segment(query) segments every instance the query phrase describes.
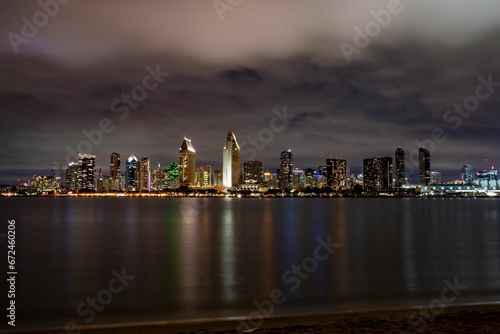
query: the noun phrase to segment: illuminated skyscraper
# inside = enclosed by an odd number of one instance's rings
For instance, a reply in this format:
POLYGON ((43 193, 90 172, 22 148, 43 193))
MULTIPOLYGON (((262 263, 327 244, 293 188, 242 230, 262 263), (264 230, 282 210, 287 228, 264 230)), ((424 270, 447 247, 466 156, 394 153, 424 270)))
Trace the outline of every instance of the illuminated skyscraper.
POLYGON ((396 189, 401 188, 405 183, 405 151, 400 147, 398 147, 395 152, 395 187, 396 189))
POLYGON ((338 158, 330 158, 326 160, 327 182, 328 186, 334 191, 341 191, 346 189, 347 171, 347 165, 346 160, 338 158))
POLYGON ((96 191, 96 175, 95 164, 96 156, 87 154, 79 154, 78 173, 78 190, 85 190, 96 191))
POLYGON ((138 190, 143 191, 149 191, 151 190, 150 183, 151 185, 150 179, 151 181, 150 166, 150 161, 147 157, 143 157, 140 161, 139 163, 138 176, 138 190))
POLYGON ((279 186, 282 191, 290 190, 292 188, 293 174, 293 151, 289 148, 282 152, 280 156, 279 182, 279 186))
POLYGON ((264 181, 264 173, 263 162, 261 161, 251 160, 253 161, 247 161, 243 163, 243 182, 247 184, 250 183, 257 183, 262 184, 264 181))
POLYGON ((240 148, 233 132, 229 132, 226 138, 223 149, 223 166, 222 173, 223 183, 223 187, 227 188, 231 188, 233 186, 237 186, 240 182, 240 148))
POLYGON ((211 166, 207 166, 206 168, 201 167, 196 170, 196 181, 195 185, 198 187, 204 188, 209 187, 213 184, 211 179, 212 171, 211 166))
POLYGON ((126 167, 125 182, 125 186, 126 190, 137 190, 138 186, 137 187, 138 175, 138 159, 133 155, 131 155, 127 160, 126 167))
POLYGON ((193 147, 190 139, 184 137, 184 139, 179 150, 180 182, 181 186, 191 186, 195 185, 195 179, 196 175, 195 173, 196 169, 195 164, 195 151, 193 147))
POLYGON ((420 184, 423 185, 429 185, 430 183, 431 171, 430 154, 429 150, 424 147, 420 147, 422 148, 419 148, 419 172, 420 184))
POLYGON ((121 189, 121 169, 120 154, 114 152, 111 154, 110 173, 110 189, 116 191, 122 190, 121 189))
POLYGON ((79 167, 78 163, 70 162, 68 167, 66 170, 66 187, 67 191, 71 191, 74 192, 78 191, 79 187, 78 176, 79 171, 79 167))
POLYGON ((370 192, 392 192, 392 186, 393 164, 392 157, 385 157, 381 158, 373 158, 364 160, 363 168, 364 190, 370 192))

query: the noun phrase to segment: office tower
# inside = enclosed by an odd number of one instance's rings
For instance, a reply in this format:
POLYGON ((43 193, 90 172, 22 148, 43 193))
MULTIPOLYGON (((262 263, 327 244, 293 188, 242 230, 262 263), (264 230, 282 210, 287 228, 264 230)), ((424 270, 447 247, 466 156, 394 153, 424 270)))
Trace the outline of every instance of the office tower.
POLYGON ((96 156, 87 154, 79 154, 78 179, 78 190, 85 190, 96 191, 96 175, 95 164, 96 156))
POLYGON ((195 184, 197 187, 206 188, 211 186, 211 176, 212 172, 211 170, 211 166, 207 166, 206 168, 201 167, 196 170, 196 179, 195 184))
POLYGON ((115 152, 114 151, 111 155, 110 168, 110 189, 114 191, 118 191, 121 190, 121 169, 120 154, 115 152))
POLYGON ((195 170, 196 172, 195 163, 195 151, 193 147, 190 139, 184 137, 184 139, 179 150, 180 184, 182 186, 193 186, 195 183, 195 170))
POLYGON ((233 132, 229 132, 226 138, 223 149, 223 167, 222 171, 223 185, 226 188, 230 188, 239 184, 240 182, 240 148, 233 132))
POLYGON ((311 188, 316 187, 317 183, 316 175, 316 171, 314 169, 310 168, 304 170, 304 185, 307 189, 308 187, 311 188))
POLYGON ((468 184, 472 184, 474 181, 474 173, 472 167, 469 165, 464 165, 462 168, 461 174, 461 178, 464 183, 468 184))
POLYGON ((264 182, 264 173, 263 162, 261 161, 251 160, 253 161, 247 161, 243 163, 243 182, 246 184, 256 183, 261 184, 264 182))
POLYGON ((365 191, 374 192, 392 192, 392 186, 393 164, 392 157, 385 157, 381 158, 377 158, 365 159, 363 165, 363 173, 364 187, 365 191))
POLYGON ((67 169, 66 170, 66 190, 69 191, 74 192, 78 191, 79 187, 78 176, 79 171, 79 167, 78 163, 70 162, 67 169))
POLYGON ((125 185, 126 190, 130 190, 135 191, 138 187, 137 183, 138 179, 138 159, 133 155, 131 155, 127 160, 126 164, 125 185))
POLYGON ((405 151, 400 147, 398 147, 395 152, 395 188, 397 189, 402 188, 402 187, 405 183, 405 151))
POLYGON ((279 186, 282 191, 290 190, 292 187, 293 165, 293 154, 290 148, 282 152, 280 156, 279 182, 279 186))
POLYGON ((422 148, 419 148, 419 171, 420 185, 429 185, 430 183, 431 164, 430 161, 430 154, 429 150, 424 147, 420 147, 422 148))
POLYGON ((153 170, 151 174, 151 190, 156 191, 161 191, 167 188, 167 175, 166 171, 162 169, 158 165, 158 169, 153 170))
POLYGON ((433 171, 433 172, 430 173, 430 185, 437 185, 441 184, 441 174, 442 173, 433 171))
POLYGON ((334 191, 341 191, 346 189, 347 171, 347 165, 346 160, 339 158, 330 158, 326 160, 327 185, 334 191))
POLYGON ((151 190, 150 183, 151 178, 150 171, 150 162, 148 158, 144 157, 140 160, 139 164, 138 173, 138 190, 143 191, 149 191, 151 190))

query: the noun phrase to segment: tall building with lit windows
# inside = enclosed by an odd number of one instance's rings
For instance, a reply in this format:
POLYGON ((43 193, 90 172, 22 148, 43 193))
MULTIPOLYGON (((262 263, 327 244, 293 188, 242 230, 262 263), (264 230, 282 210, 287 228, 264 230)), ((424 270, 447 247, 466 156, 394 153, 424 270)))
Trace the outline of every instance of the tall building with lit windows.
POLYGON ((243 163, 243 182, 247 184, 254 183, 262 184, 264 181, 264 166, 262 161, 259 161, 253 160, 251 161, 247 161, 243 163))
POLYGON ((224 143, 223 152, 223 162, 222 177, 223 187, 230 188, 236 186, 240 183, 240 148, 234 133, 230 131, 227 135, 224 143))
POLYGON ((114 151, 111 155, 110 168, 110 189, 116 191, 122 190, 121 189, 121 169, 120 154, 115 152, 114 151))
POLYGON ((422 148, 419 148, 419 171, 420 185, 430 185, 431 173, 430 151, 424 147, 420 147, 422 148))
POLYGON ((402 188, 402 187, 405 183, 405 151, 400 147, 398 147, 395 152, 395 188, 397 189, 402 188))
POLYGON ((78 191, 79 187, 78 176, 79 171, 79 167, 78 163, 70 162, 67 169, 66 170, 66 190, 69 191, 74 192, 78 191))
POLYGON ((282 191, 291 190, 293 186, 293 151, 289 148, 282 152, 280 156, 279 180, 279 186, 282 191))
POLYGON ((131 155, 127 160, 126 164, 125 185, 125 189, 134 191, 138 189, 137 180, 138 182, 138 159, 133 155, 131 155))
POLYGON ((346 189, 347 173, 347 165, 346 160, 339 158, 330 158, 326 160, 327 182, 328 186, 334 191, 341 191, 346 189))
POLYGON ((139 163, 138 174, 138 190, 143 191, 150 191, 151 189, 151 178, 150 165, 150 161, 147 157, 143 157, 140 161, 139 163))
POLYGON ((96 191, 96 173, 95 164, 96 156, 87 154, 79 154, 78 173, 78 190, 92 191, 96 191))
POLYGON ((363 165, 363 173, 364 187, 365 191, 372 192, 384 192, 388 193, 392 191, 393 160, 392 157, 384 157, 382 158, 375 158, 365 159, 363 165))
POLYGON ((193 148, 191 140, 185 137, 179 150, 179 157, 180 179, 180 186, 194 186, 196 181, 196 165, 195 167, 196 159, 196 153, 194 148, 193 148))

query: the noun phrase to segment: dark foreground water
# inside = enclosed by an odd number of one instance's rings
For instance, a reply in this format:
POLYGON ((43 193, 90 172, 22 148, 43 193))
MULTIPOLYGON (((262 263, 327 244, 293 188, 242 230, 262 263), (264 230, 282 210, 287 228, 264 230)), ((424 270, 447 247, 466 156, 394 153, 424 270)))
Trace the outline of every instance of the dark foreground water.
MULTIPOLYGON (((395 308, 429 304, 432 300, 442 298, 446 280, 452 282, 456 279, 461 287, 457 296, 450 290, 445 291, 445 299, 452 304, 500 302, 500 199, 337 199, 207 199, 185 198, 174 199, 86 198, 1 198, 0 203, 1 233, 7 233, 7 219, 16 220, 16 313, 16 329, 62 327, 72 321, 79 325, 229 317, 245 317, 264 301, 275 298, 274 315, 306 313, 326 313, 357 310, 395 308), (320 246, 329 240, 336 246, 320 246)), ((0 244, 3 278, 6 274, 7 243, 3 237, 0 244)), ((7 305, 7 285, 3 279, 0 292, 3 310, 7 305)), ((0 330, 8 330, 6 316, 1 314, 0 330)))

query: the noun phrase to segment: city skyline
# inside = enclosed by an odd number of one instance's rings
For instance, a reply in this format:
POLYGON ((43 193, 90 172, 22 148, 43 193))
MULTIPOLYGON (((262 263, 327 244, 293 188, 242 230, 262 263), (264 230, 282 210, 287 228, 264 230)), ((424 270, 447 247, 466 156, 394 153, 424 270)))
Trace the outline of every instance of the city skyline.
MULTIPOLYGON (((392 155, 393 147, 400 146, 410 153, 426 145, 434 155, 433 166, 445 179, 458 178, 456 167, 468 163, 477 171, 487 157, 494 164, 500 161, 498 109, 500 105, 500 61, 495 52, 500 48, 500 23, 493 14, 500 12, 500 3, 478 5, 445 1, 439 4, 423 1, 404 4, 400 13, 348 62, 339 45, 355 43, 356 27, 362 28, 375 19, 370 13, 386 10, 386 1, 356 2, 290 2, 280 7, 256 0, 251 7, 237 7, 223 22, 210 3, 148 1, 152 6, 137 3, 73 1, 64 6, 37 35, 14 48, 7 37, 0 41, 1 100, 3 121, 0 125, 1 158, 0 183, 13 183, 36 174, 44 174, 54 161, 65 162, 69 151, 77 152, 87 144, 98 158, 97 165, 106 168, 108 154, 113 151, 150 157, 151 163, 177 161, 178 140, 185 135, 196 142, 198 165, 220 167, 220 133, 230 129, 238 134, 242 160, 260 159, 277 169, 274 156, 288 146, 293 148, 298 166, 313 166, 324 157, 339 155, 351 162, 351 167, 361 171, 364 157, 392 155), (281 28, 275 27, 276 13, 297 19, 284 21, 281 28), (433 12, 436 6, 450 6, 455 11, 442 10, 439 18, 425 13, 433 12), (148 36, 130 41, 130 21, 135 22, 136 36, 148 36), (186 29, 185 22, 200 22, 200 29, 186 29), (93 25, 87 18, 97 11, 101 14, 93 25), (129 17, 130 13, 142 13, 141 20, 129 17), (256 31, 256 25, 267 32, 256 31), (459 13, 464 20, 454 19, 459 13)), ((0 23, 4 36, 22 33, 23 19, 43 10, 37 2, 0 3, 4 19, 0 23)))

